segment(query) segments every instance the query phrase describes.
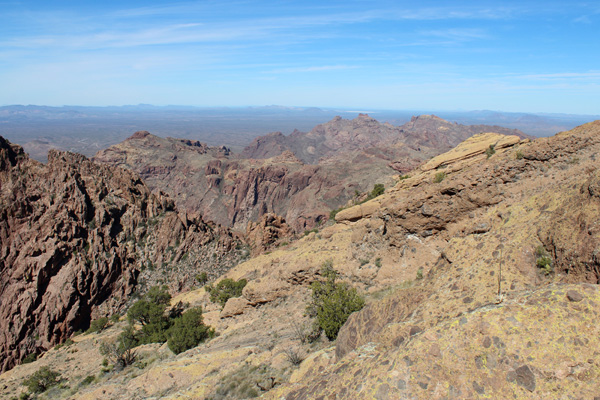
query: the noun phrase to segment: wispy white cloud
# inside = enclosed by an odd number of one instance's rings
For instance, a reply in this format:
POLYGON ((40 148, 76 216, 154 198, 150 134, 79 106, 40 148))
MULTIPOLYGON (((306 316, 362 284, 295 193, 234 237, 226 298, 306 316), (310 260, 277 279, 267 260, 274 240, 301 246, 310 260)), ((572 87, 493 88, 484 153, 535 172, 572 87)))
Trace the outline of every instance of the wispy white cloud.
POLYGON ((537 74, 519 75, 514 77, 524 79, 549 80, 555 80, 564 79, 568 80, 591 79, 600 79, 600 71, 590 71, 586 72, 567 72, 557 73, 537 74))
POLYGON ((322 66, 316 66, 298 67, 282 68, 269 71, 267 73, 292 73, 315 72, 334 71, 354 69, 359 68, 359 66, 351 65, 324 65, 322 66))

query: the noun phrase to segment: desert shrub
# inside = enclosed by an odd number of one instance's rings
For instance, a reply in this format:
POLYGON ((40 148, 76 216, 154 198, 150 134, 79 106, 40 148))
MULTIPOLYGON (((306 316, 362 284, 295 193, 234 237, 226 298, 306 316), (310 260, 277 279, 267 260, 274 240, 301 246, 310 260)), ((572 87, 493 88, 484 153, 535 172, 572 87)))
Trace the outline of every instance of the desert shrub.
POLYGON ((23 381, 23 385, 26 386, 31 393, 42 393, 51 387, 56 385, 60 383, 61 379, 61 374, 53 370, 46 366, 42 367, 28 378, 23 381))
POLYGON ((62 343, 55 346, 54 349, 57 350, 63 347, 68 346, 69 346, 75 343, 71 338, 69 338, 62 343))
POLYGON ((548 276, 553 270, 553 261, 550 255, 547 251, 543 246, 538 246, 535 251, 536 259, 536 266, 542 270, 548 276))
POLYGON ((377 258, 376 258, 374 263, 377 268, 381 268, 382 264, 381 258, 379 257, 377 258))
POLYGON ((519 160, 523 159, 524 155, 522 151, 521 150, 517 150, 515 153, 515 157, 518 161, 519 160))
POLYGON ((332 268, 332 263, 329 261, 322 266, 321 274, 326 280, 311 283, 312 293, 312 301, 307 307, 308 316, 315 317, 316 328, 323 331, 329 340, 335 340, 340 329, 352 313, 361 309, 365 303, 364 298, 358 294, 355 288, 351 288, 347 283, 341 282, 336 282, 338 273, 332 268))
POLYGON ((345 209, 343 206, 336 209, 331 210, 329 216, 329 220, 335 221, 335 216, 341 211, 345 209))
POLYGON ((446 177, 447 175, 446 173, 442 171, 435 174, 433 181, 435 183, 439 183, 443 181, 446 177))
POLYGON ((110 317, 110 321, 113 323, 115 323, 119 322, 120 318, 120 315, 118 314, 114 314, 110 317))
POLYGON ((243 278, 237 281, 227 278, 220 281, 216 286, 208 285, 205 287, 207 291, 210 295, 211 302, 218 303, 223 307, 229 298, 241 297, 243 288, 247 285, 247 280, 243 278))
POLYGON ((111 361, 117 370, 123 369, 125 367, 134 363, 136 359, 136 353, 133 349, 137 346, 139 340, 132 326, 128 326, 119 336, 115 342, 103 342, 100 347, 100 353, 111 361))
POLYGON ((491 144, 490 144, 488 148, 485 151, 485 153, 488 159, 489 158, 496 152, 495 149, 495 145, 491 144))
POLYGON ((30 353, 22 360, 22 364, 32 363, 33 362, 37 360, 37 354, 35 353, 30 353))
POLYGON ((259 397, 262 393, 270 390, 282 382, 284 378, 280 372, 266 365, 254 366, 247 364, 240 365, 237 369, 226 375, 218 382, 214 391, 211 395, 207 396, 207 400, 244 399, 255 398, 259 397))
POLYGON ((183 352, 196 346, 205 340, 214 336, 214 329, 208 326, 203 323, 202 309, 199 306, 185 311, 179 318, 175 319, 167 334, 168 338, 167 342, 170 349, 176 354, 183 352))
POLYGON ((207 272, 203 272, 201 273, 196 275, 196 279, 199 284, 201 285, 205 285, 208 281, 208 277, 207 272))
POLYGON ((100 318, 92 321, 89 328, 86 332, 86 333, 90 333, 101 332, 108 327, 109 323, 109 319, 106 317, 102 317, 100 318))
POLYGON ((416 280, 422 280, 423 278, 423 267, 420 267, 417 271, 416 276, 416 280))
POLYGON ((376 184, 375 184, 373 189, 369 195, 370 198, 372 199, 381 195, 385 192, 385 188, 383 184, 378 183, 376 184))
POLYGON ((296 366, 300 365, 305 358, 305 357, 302 352, 297 349, 297 348, 290 347, 285 349, 284 350, 284 354, 287 361, 294 366, 296 366))
POLYGON ((81 381, 79 385, 81 386, 85 386, 89 385, 95 381, 96 379, 95 375, 89 375, 81 381))

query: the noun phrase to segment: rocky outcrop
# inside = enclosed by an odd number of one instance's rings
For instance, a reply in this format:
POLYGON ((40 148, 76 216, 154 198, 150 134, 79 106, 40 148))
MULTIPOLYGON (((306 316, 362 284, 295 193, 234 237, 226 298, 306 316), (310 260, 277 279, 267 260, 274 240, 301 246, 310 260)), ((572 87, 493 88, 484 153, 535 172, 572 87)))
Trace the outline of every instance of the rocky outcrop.
POLYGON ((293 237, 293 232, 290 226, 286 223, 284 218, 271 213, 262 216, 260 220, 257 223, 249 222, 246 233, 246 239, 252 250, 253 255, 259 254, 269 249, 292 239, 293 237))
POLYGON ((231 233, 178 213, 173 202, 162 195, 153 195, 139 177, 133 172, 119 168, 98 165, 77 154, 55 151, 49 153, 47 166, 28 159, 20 147, 0 138, 0 303, 0 337, 1 371, 11 368, 28 354, 42 352, 63 341, 77 330, 86 329, 92 319, 117 313, 129 300, 132 292, 141 291, 156 280, 150 270, 163 270, 173 291, 189 285, 200 267, 213 275, 221 273, 234 263, 236 242, 231 233), (166 272, 175 264, 180 265, 178 274, 166 272), (210 261, 213 256, 213 262, 200 264, 200 260, 210 261))

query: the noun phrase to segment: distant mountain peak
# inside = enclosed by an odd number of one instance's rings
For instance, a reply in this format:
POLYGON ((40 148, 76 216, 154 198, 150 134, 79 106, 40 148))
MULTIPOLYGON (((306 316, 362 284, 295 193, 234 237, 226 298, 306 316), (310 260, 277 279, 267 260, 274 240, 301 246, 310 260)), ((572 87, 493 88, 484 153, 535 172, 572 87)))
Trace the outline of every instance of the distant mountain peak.
POLYGON ((151 135, 151 133, 147 131, 137 131, 131 136, 127 139, 142 139, 146 137, 151 135))

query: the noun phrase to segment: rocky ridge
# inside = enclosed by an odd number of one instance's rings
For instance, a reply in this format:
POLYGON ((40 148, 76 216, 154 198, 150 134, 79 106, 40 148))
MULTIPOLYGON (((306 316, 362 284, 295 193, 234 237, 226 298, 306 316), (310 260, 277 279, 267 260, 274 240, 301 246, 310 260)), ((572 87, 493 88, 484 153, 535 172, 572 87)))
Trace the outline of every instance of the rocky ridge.
POLYGON ((86 329, 91 320, 120 311, 133 294, 160 279, 170 283, 172 291, 194 284, 196 271, 205 270, 215 277, 239 259, 235 246, 240 243, 225 229, 207 224, 200 219, 190 219, 184 214, 178 213, 172 201, 161 195, 154 195, 134 172, 118 168, 98 165, 80 155, 66 152, 50 151, 47 166, 30 159, 20 147, 0 138, 0 280, 0 352, 2 356, 1 371, 10 368, 31 353, 39 354, 70 337, 77 330, 86 329))
POLYGON ((239 155, 232 154, 227 148, 210 147, 194 141, 169 138, 163 139, 144 131, 136 133, 124 142, 97 153, 93 160, 106 164, 122 166, 137 171, 151 188, 164 191, 174 198, 179 207, 213 222, 245 232, 249 222, 257 222, 264 214, 273 213, 282 216, 296 234, 312 229, 327 219, 330 211, 344 204, 358 193, 369 191, 375 182, 391 186, 394 181, 393 176, 399 172, 405 173, 426 160, 447 150, 476 133, 493 132, 526 136, 522 132, 499 127, 457 125, 434 116, 419 116, 401 127, 379 122, 365 114, 360 114, 356 119, 348 120, 337 117, 327 123, 319 125, 307 133, 295 131, 288 136, 275 133, 258 138, 239 155))

